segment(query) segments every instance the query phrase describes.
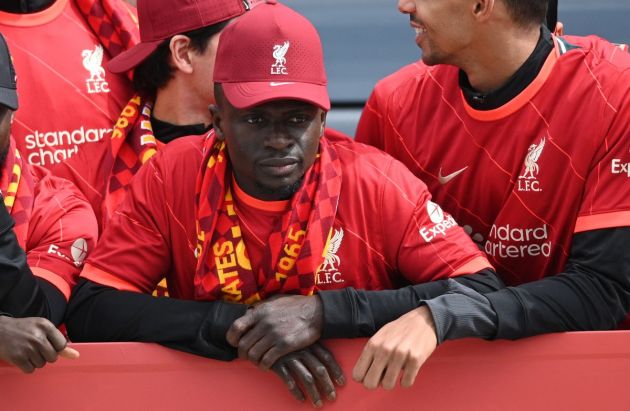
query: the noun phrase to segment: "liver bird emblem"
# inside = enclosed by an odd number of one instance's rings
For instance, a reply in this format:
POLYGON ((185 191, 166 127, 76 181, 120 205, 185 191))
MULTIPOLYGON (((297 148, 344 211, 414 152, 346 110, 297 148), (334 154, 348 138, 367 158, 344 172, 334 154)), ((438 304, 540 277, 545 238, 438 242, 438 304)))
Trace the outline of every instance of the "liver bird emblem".
POLYGON ((337 270, 337 267, 340 263, 340 258, 336 254, 339 249, 344 236, 344 232, 342 228, 338 229, 340 230, 335 230, 334 234, 331 239, 327 243, 327 252, 324 261, 320 267, 319 271, 337 270))
POLYGON ((523 174, 520 178, 534 179, 539 172, 539 167, 537 162, 541 155, 545 145, 546 141, 544 137, 538 145, 532 144, 529 148, 524 163, 526 168, 523 174))
POLYGON ((82 61, 84 68, 90 72, 90 76, 89 81, 104 81, 105 72, 102 66, 103 52, 103 47, 100 45, 96 45, 94 50, 83 50, 82 53, 83 61, 82 61))
POLYGON ((286 63, 286 59, 285 56, 287 52, 290 45, 290 41, 285 41, 283 45, 274 45, 273 50, 273 56, 276 60, 274 64, 271 66, 276 67, 284 67, 286 63))

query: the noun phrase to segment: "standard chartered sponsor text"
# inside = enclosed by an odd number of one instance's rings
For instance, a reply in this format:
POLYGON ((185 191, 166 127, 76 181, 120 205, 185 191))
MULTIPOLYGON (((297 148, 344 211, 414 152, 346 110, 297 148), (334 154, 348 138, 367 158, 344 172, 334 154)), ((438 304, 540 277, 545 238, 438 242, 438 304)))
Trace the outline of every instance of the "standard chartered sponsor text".
POLYGON ((92 143, 101 140, 103 136, 111 132, 112 128, 86 128, 82 126, 80 128, 70 131, 66 130, 42 132, 36 131, 25 136, 26 149, 28 150, 28 163, 43 166, 62 162, 77 152, 80 145, 87 143, 92 143))
POLYGON ((506 258, 514 258, 535 257, 539 256, 550 257, 552 241, 548 241, 548 227, 545 223, 543 226, 534 228, 525 228, 511 227, 509 224, 504 226, 499 226, 493 225, 491 229, 484 247, 487 254, 495 257, 506 258))

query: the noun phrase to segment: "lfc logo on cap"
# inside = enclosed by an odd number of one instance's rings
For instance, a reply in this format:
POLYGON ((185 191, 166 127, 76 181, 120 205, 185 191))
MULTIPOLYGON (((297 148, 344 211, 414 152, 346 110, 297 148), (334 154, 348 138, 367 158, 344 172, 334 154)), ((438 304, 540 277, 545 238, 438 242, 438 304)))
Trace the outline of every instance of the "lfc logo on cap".
POLYGON ((283 45, 273 45, 273 56, 276 61, 271 67, 271 75, 288 75, 287 69, 285 65, 286 64, 286 60, 285 56, 288 50, 290 45, 290 41, 285 41, 283 45))

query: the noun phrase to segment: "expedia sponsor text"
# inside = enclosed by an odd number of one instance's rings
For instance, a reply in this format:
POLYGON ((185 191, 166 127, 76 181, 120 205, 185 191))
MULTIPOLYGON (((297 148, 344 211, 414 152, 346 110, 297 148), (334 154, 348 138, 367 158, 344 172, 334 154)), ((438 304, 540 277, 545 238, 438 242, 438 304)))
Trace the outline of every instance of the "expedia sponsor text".
POLYGON ((453 217, 449 216, 448 218, 430 228, 422 227, 419 231, 419 233, 426 242, 429 243, 439 236, 445 236, 447 230, 458 225, 453 217))

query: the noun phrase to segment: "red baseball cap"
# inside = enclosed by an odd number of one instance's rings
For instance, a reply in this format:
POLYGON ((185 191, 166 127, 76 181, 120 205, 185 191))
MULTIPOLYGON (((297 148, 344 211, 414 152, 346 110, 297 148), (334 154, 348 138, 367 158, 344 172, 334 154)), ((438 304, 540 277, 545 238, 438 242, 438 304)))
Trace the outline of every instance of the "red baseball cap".
POLYGON ((249 8, 248 0, 137 0, 137 7, 141 41, 135 46, 118 55, 107 63, 107 68, 114 73, 124 72, 134 68, 143 61, 165 40, 175 35, 219 23, 242 14, 249 8))
POLYGON ((308 102, 318 106, 327 111, 330 107, 321 41, 315 28, 306 18, 289 8, 272 0, 266 0, 223 30, 219 43, 213 76, 214 82, 222 84, 224 95, 235 108, 247 108, 269 101, 283 99, 299 100, 308 102))

